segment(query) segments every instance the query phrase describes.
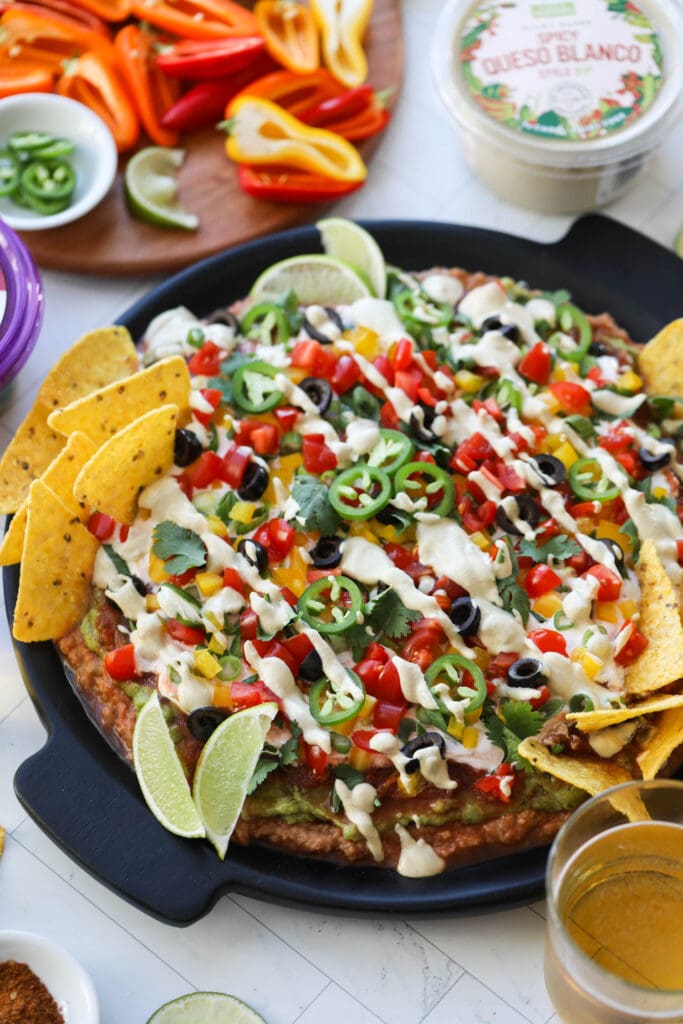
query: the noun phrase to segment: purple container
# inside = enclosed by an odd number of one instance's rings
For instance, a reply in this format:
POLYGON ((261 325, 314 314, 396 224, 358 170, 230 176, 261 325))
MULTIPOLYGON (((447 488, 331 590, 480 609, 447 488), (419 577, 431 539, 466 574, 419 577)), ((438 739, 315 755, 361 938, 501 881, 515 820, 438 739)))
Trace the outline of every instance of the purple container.
POLYGON ((44 300, 41 278, 27 248, 15 232, 0 219, 0 406, 7 400, 10 385, 28 359, 36 343, 43 320, 44 300))

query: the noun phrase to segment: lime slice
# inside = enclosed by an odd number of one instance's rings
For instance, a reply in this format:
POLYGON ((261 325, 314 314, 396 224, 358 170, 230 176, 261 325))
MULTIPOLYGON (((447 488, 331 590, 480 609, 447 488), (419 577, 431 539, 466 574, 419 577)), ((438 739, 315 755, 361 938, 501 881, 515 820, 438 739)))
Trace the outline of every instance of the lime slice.
POLYGON ((149 1019, 147 1024, 265 1024, 264 1019, 245 1003, 230 995, 210 992, 194 992, 171 1001, 160 1007, 149 1019))
POLYGON ((292 288, 300 303, 305 305, 316 303, 327 305, 348 304, 360 298, 371 296, 373 291, 357 270, 341 261, 325 255, 312 254, 292 257, 271 265, 257 279, 251 290, 251 298, 255 303, 275 301, 292 288))
POLYGON ((349 264, 362 273, 369 283, 375 295, 384 299, 386 291, 386 267, 383 254, 376 240, 364 229, 352 221, 341 218, 329 218, 318 221, 316 225, 320 232, 325 253, 331 257, 349 264))
POLYGON ((137 778, 145 800, 157 820, 170 832, 188 838, 200 838, 206 834, 198 812, 193 802, 190 789, 159 703, 158 695, 154 693, 138 714, 133 735, 133 760, 137 778))
POLYGON ((679 231, 676 237, 674 244, 674 251, 677 256, 683 258, 683 226, 679 231))
POLYGON ((177 173, 185 158, 185 150, 153 146, 142 149, 129 160, 124 173, 124 188, 129 208, 135 217, 147 223, 163 227, 196 230, 199 224, 199 218, 185 210, 177 201, 178 182, 177 173))
POLYGON ((203 749, 198 761, 193 782, 193 795, 196 807, 203 821, 207 836, 213 844, 220 858, 224 858, 230 839, 247 794, 247 789, 263 747, 267 732, 278 709, 275 703, 269 702, 245 709, 226 718, 212 734, 203 749))

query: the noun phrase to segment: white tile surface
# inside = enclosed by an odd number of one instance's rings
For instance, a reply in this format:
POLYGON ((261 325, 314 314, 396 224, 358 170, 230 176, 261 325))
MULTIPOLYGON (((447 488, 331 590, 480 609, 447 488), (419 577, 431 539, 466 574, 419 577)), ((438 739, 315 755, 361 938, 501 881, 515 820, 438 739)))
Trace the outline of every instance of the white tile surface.
MULTIPOLYGON (((92 973, 102 1006, 102 1024, 143 1024, 158 1004, 197 987, 229 991, 252 1004, 272 1024, 513 1024, 559 1024, 546 995, 541 973, 545 903, 473 916, 414 922, 354 920, 280 908, 242 897, 224 897, 203 921, 183 930, 161 924, 129 906, 80 869, 29 820, 13 794, 12 779, 17 765, 45 742, 45 733, 25 693, 6 625, 0 621, 0 822, 11 832, 0 866, 0 927, 33 930, 63 942, 92 973)), ((501 230, 548 243, 562 236, 572 219, 539 215, 510 207, 484 190, 469 174, 450 123, 436 95, 427 61, 431 36, 443 0, 404 0, 406 63, 404 88, 395 118, 377 152, 367 185, 336 207, 340 215, 362 218, 397 217, 453 221, 501 230)), ((95 279, 45 271, 46 317, 39 344, 21 375, 14 398, 0 420, 0 447, 4 447, 29 407, 41 378, 57 356, 84 331, 110 321, 159 279, 95 279)), ((683 219, 683 124, 678 125, 631 194, 605 212, 670 246, 683 219)))

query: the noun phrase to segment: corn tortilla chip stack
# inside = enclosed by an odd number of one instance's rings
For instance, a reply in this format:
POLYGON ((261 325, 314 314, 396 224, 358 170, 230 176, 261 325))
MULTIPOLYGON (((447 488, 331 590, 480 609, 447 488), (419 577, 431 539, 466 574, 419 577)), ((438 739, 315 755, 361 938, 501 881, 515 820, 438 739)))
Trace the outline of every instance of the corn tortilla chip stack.
POLYGON ((641 547, 637 570, 641 591, 639 630, 651 641, 638 658, 625 672, 625 691, 630 694, 651 693, 683 678, 683 626, 681 622, 678 596, 651 540, 646 540, 641 547))
POLYGON ((638 357, 638 367, 648 394, 683 398, 683 317, 668 324, 651 340, 643 348, 638 357))
POLYGON ((683 694, 663 694, 650 697, 630 706, 621 708, 601 708, 585 712, 569 712, 566 717, 584 732, 592 732, 643 716, 678 707, 683 706, 683 694))
POLYGON ((64 437, 47 423, 48 417, 53 410, 108 384, 134 373, 138 366, 138 354, 127 330, 117 325, 90 332, 77 341, 60 359, 50 371, 39 390, 33 407, 19 427, 0 461, 0 513, 14 513, 26 498, 32 481, 39 478, 64 446, 64 437))
MULTIPOLYGON (((44 472, 41 478, 79 519, 83 523, 88 516, 89 510, 78 504, 73 494, 73 486, 80 470, 96 450, 95 444, 82 433, 76 432, 69 436, 66 444, 44 472)), ((0 565, 7 565, 19 562, 22 556, 27 518, 27 501, 24 501, 14 516, 0 546, 0 565)))
POLYGON ((48 422, 51 427, 67 435, 76 430, 82 431, 99 446, 104 443, 143 414, 163 406, 173 404, 182 412, 189 407, 191 387, 189 370, 185 361, 181 356, 174 356, 154 364, 148 368, 96 391, 51 414, 48 422))
POLYGON ((661 713, 655 725, 653 735, 649 738, 646 748, 637 756, 637 761, 644 779, 653 779, 664 766, 673 752, 683 743, 683 707, 674 707, 661 713))
POLYGON ((64 635, 79 622, 89 606, 93 568, 99 543, 73 513, 41 479, 31 483, 28 500, 26 532, 12 632, 15 639, 26 642, 56 639, 64 635))
POLYGON ((144 414, 118 432, 99 448, 81 470, 74 485, 74 497, 91 509, 106 513, 121 523, 129 524, 134 521, 137 510, 137 500, 140 490, 162 476, 173 465, 174 443, 178 409, 177 405, 166 405, 144 414))

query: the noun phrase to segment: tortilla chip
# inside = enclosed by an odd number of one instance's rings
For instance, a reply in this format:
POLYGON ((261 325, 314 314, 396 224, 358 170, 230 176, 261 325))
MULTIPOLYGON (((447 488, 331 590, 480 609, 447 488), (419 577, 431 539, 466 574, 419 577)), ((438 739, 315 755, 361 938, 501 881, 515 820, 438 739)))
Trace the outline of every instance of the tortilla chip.
POLYGON ((15 639, 26 642, 56 639, 64 635, 78 623, 88 609, 93 568, 99 542, 42 480, 32 482, 29 492, 26 532, 12 632, 15 639))
POLYGON ((674 707, 662 712, 655 726, 653 735, 649 739, 646 747, 636 759, 644 779, 653 779, 665 764, 675 749, 683 743, 683 707, 674 707))
MULTIPOLYGON (((41 478, 68 507, 84 522, 88 515, 88 510, 78 504, 73 495, 73 486, 81 468, 95 452, 96 447, 92 441, 80 432, 75 432, 68 439, 66 444, 43 474, 41 478)), ((4 537, 0 550, 0 565, 9 565, 20 561, 22 555, 27 517, 27 501, 24 501, 14 516, 4 537)))
POLYGON ((683 398, 683 317, 670 323, 643 347, 638 357, 638 368, 648 394, 683 398))
POLYGON ((602 708, 585 712, 571 712, 566 715, 567 719, 574 722, 578 728, 585 732, 591 732, 649 714, 683 706, 683 694, 663 694, 656 696, 652 696, 627 707, 619 708, 602 708))
POLYGON ((138 366, 138 356, 127 329, 120 327, 108 327, 89 332, 65 353, 47 375, 39 390, 33 407, 19 427, 0 461, 0 513, 14 513, 26 498, 32 481, 39 478, 64 446, 64 437, 47 423, 48 416, 55 409, 134 372, 138 366))
POLYGON ((74 484, 74 495, 77 501, 84 503, 89 509, 104 512, 121 523, 132 524, 137 510, 137 500, 140 490, 161 477, 173 465, 175 432, 178 413, 177 405, 166 405, 144 414, 118 432, 99 448, 81 470, 74 484))
POLYGON ((99 446, 146 413, 161 406, 172 404, 183 410, 188 409, 190 397, 190 375, 185 360, 180 356, 174 356, 153 364, 148 368, 96 391, 50 414, 49 425, 67 436, 74 430, 82 431, 99 446))
POLYGON ((638 628, 649 640, 648 646, 633 664, 626 669, 624 689, 631 694, 649 693, 669 685, 683 676, 683 631, 677 594, 651 540, 646 540, 641 547, 637 570, 641 588, 640 617, 638 628))
POLYGON ((38 400, 51 411, 68 404, 95 390, 101 389, 115 381, 134 373, 139 367, 139 356, 127 328, 120 326, 107 326, 87 333, 65 352, 49 372, 38 392, 38 400))
POLYGON ((4 851, 5 837, 5 831, 4 827, 0 826, 0 857, 4 851))

